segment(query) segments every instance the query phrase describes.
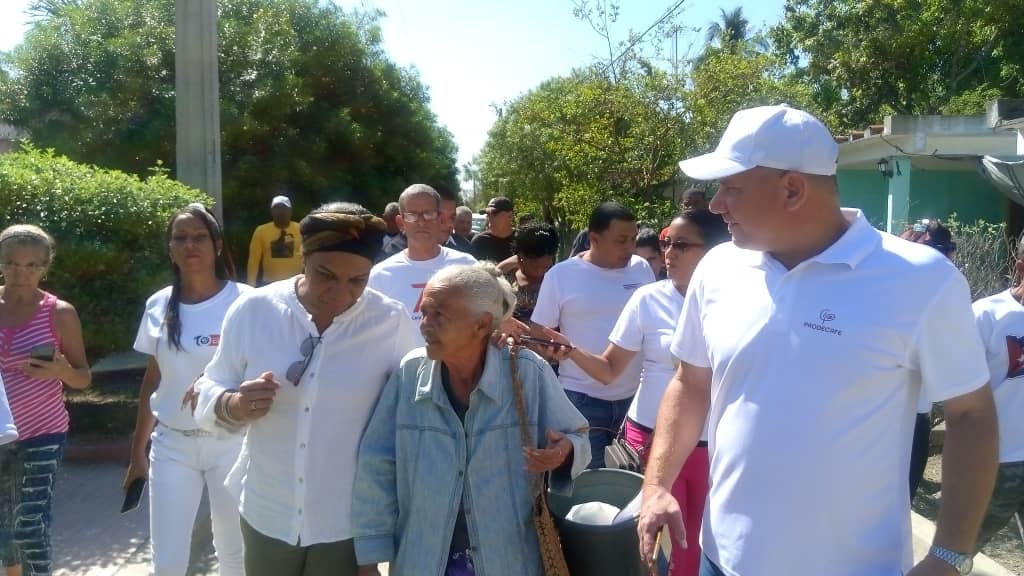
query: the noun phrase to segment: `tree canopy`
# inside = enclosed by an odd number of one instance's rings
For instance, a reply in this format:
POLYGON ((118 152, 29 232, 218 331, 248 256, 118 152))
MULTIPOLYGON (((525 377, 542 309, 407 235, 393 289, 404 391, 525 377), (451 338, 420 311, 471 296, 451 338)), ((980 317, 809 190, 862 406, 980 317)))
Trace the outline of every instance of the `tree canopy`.
POLYGON ((777 51, 791 63, 795 78, 811 87, 816 106, 831 113, 834 129, 862 128, 888 114, 976 114, 984 111, 984 102, 996 97, 1021 97, 1024 93, 1024 3, 1018 0, 786 0, 784 20, 770 31, 777 51))
MULTIPOLYGON (((314 0, 220 0, 219 20, 220 101, 225 210, 229 224, 246 229, 267 215, 267 200, 282 187, 290 191, 299 211, 329 199, 353 200, 378 210, 410 182, 423 181, 458 189, 455 143, 429 108, 429 93, 414 70, 396 66, 384 53, 376 12, 344 11, 333 3, 314 0)), ((40 15, 21 44, 3 58, 4 75, 0 75, 0 118, 27 130, 36 146, 53 148, 75 160, 139 174, 160 163, 175 173, 174 0, 50 0, 33 4, 40 15)))

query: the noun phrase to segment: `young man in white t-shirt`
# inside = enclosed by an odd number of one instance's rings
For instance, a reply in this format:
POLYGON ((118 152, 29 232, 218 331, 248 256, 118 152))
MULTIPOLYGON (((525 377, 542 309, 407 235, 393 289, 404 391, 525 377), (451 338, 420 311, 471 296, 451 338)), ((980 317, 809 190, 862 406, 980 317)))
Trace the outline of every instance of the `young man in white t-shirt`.
POLYGON ((645 557, 650 559, 660 527, 669 525, 674 542, 682 538, 681 510, 668 490, 708 418, 711 487, 702 528, 702 576, 778 576, 796 574, 846 576, 966 574, 995 476, 997 455, 995 413, 982 346, 969 306, 970 296, 966 280, 945 257, 929 247, 913 244, 875 230, 859 211, 841 209, 835 175, 838 146, 827 129, 812 115, 784 106, 767 106, 738 111, 713 153, 681 162, 682 171, 694 179, 720 181, 709 208, 724 217, 734 241, 711 250, 698 266, 689 286, 671 352, 682 362, 663 397, 644 486, 638 531, 645 557), (922 388, 931 400, 944 402, 947 420, 942 504, 932 548, 923 562, 913 567, 907 479, 915 410, 922 388))
MULTIPOLYGON (((625 206, 615 202, 604 202, 592 211, 588 227, 591 242, 589 250, 555 265, 545 275, 531 319, 535 327, 535 336, 544 338, 542 327, 558 330, 577 346, 599 355, 607 344, 607 338, 623 308, 635 289, 656 280, 646 261, 633 253, 637 231, 636 218, 625 206)), ((569 398, 590 423, 591 468, 604 467, 604 448, 610 443, 621 425, 639 383, 640 359, 636 358, 625 372, 609 385, 603 384, 588 375, 569 359, 559 365, 559 378, 569 398)))
MULTIPOLYGON (((475 263, 476 259, 471 255, 441 246, 438 242, 443 224, 441 216, 441 198, 436 190, 424 184, 414 184, 405 189, 399 197, 400 212, 397 218, 405 233, 409 247, 373 266, 367 286, 401 302, 409 312, 412 320, 418 324, 422 315, 419 308, 422 292, 428 280, 439 270, 450 265, 475 263)), ((422 346, 424 342, 417 329, 417 346, 422 346)))
MULTIPOLYGON (((998 416, 999 438, 999 466, 995 488, 978 539, 978 548, 982 547, 1017 514, 1024 513, 1024 417, 1024 350, 1024 281, 1018 280, 1011 288, 993 296, 979 300, 973 306, 976 320, 987 355, 991 382, 998 416)), ((1017 245, 1015 268, 1017 279, 1024 273, 1024 237, 1017 245)))

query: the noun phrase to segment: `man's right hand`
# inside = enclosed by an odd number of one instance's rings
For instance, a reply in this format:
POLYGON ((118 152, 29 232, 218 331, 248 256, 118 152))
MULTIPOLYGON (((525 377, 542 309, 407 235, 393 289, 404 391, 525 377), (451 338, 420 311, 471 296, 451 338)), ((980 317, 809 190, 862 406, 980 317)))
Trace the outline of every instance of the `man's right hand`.
POLYGON ((656 568, 657 540, 658 535, 664 526, 668 526, 673 545, 686 549, 686 534, 681 510, 676 500, 668 490, 659 485, 644 485, 642 503, 637 529, 639 538, 641 557, 649 569, 656 568))
POLYGON ((123 490, 127 490, 131 483, 137 478, 144 478, 148 479, 149 463, 147 455, 144 454, 140 455, 132 455, 126 475, 122 485, 123 490))
POLYGON ((242 382, 237 392, 232 392, 227 403, 227 407, 232 418, 241 421, 255 421, 268 413, 273 403, 276 392, 280 385, 275 379, 272 372, 265 372, 257 379, 242 382))

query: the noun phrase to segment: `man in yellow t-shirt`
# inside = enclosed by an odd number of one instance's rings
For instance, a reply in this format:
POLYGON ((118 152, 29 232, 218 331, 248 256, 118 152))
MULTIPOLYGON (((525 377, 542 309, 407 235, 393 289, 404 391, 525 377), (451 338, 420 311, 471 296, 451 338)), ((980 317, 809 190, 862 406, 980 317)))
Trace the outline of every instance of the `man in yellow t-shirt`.
POLYGON ((298 223, 291 220, 292 214, 291 200, 287 197, 280 195, 274 197, 271 203, 271 213, 273 221, 259 226, 255 229, 250 244, 247 271, 248 284, 257 286, 292 277, 302 271, 303 262, 301 250, 301 236, 298 223))

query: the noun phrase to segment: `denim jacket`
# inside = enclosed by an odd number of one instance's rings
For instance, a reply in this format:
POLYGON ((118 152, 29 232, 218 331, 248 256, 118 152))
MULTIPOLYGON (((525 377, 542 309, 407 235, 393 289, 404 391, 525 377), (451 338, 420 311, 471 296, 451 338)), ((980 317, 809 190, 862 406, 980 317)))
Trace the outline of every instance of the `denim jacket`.
MULTIPOLYGON (((541 576, 539 550, 531 514, 531 477, 526 471, 512 386, 508 348, 488 346, 483 371, 477 387, 471 394, 464 427, 448 400, 441 378, 441 363, 427 358, 423 347, 408 354, 386 384, 361 442, 353 497, 352 518, 356 555, 360 565, 389 562, 392 576, 443 575, 460 502, 464 508, 477 576, 541 576)), ((517 357, 529 425, 538 446, 545 446, 547 429, 564 432, 573 444, 572 462, 550 473, 551 490, 569 493, 572 481, 591 461, 586 420, 568 400, 550 366, 532 351, 521 350, 517 357)))

